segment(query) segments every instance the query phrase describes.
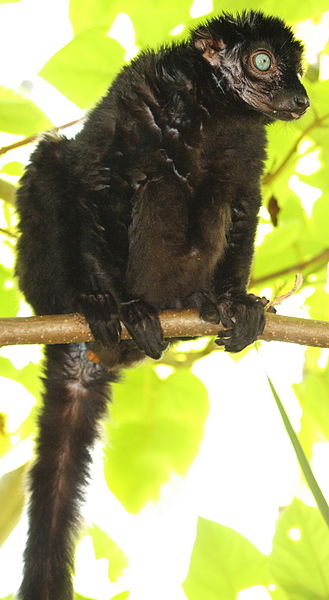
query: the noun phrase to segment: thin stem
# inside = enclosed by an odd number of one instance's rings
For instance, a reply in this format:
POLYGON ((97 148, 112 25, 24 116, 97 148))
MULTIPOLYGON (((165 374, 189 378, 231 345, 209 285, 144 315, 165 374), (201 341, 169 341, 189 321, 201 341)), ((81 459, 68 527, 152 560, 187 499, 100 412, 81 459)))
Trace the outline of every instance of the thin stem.
POLYGON ((256 285, 261 283, 270 279, 278 278, 291 272, 295 273, 302 270, 311 265, 320 261, 326 262, 329 258, 329 248, 327 248, 318 254, 310 259, 293 265, 272 273, 256 278, 252 278, 250 285, 256 285))
MULTIPOLYGON (((0 155, 4 154, 9 151, 28 144, 33 142, 39 139, 41 133, 39 133, 34 135, 26 137, 24 139, 9 145, 0 148, 0 155)), ((56 133, 65 128, 71 127, 72 126, 83 121, 85 117, 78 119, 60 126, 52 128, 43 133, 50 133, 48 134, 56 133)))
POLYGON ((297 151, 299 145, 306 135, 308 135, 314 128, 322 125, 325 120, 329 118, 329 113, 327 113, 321 117, 316 116, 310 125, 302 132, 295 143, 277 168, 272 172, 266 174, 263 178, 262 183, 265 185, 269 185, 274 179, 279 176, 290 160, 294 155, 297 151))
POLYGON ((8 230, 9 229, 0 228, 0 233, 2 233, 8 236, 13 238, 17 238, 18 237, 17 234, 14 233, 8 230))

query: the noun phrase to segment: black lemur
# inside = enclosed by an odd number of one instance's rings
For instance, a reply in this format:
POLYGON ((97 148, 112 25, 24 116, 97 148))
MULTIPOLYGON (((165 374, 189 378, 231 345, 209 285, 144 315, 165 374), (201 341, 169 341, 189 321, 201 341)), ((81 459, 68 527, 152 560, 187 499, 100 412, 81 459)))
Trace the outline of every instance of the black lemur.
POLYGON ((145 354, 158 359, 166 345, 158 319, 159 310, 197 307, 202 318, 226 326, 216 342, 235 353, 254 341, 264 327, 263 300, 246 293, 260 201, 260 182, 265 154, 265 126, 278 119, 287 121, 299 119, 310 104, 300 80, 302 46, 282 20, 251 11, 235 17, 227 14, 212 19, 192 31, 189 40, 142 53, 120 72, 103 99, 90 113, 81 132, 73 140, 49 136, 40 141, 23 178, 18 195, 21 234, 18 246, 17 272, 21 288, 37 314, 81 312, 86 318, 96 341, 94 345, 76 344, 49 346, 46 350, 46 376, 36 460, 31 473, 30 521, 23 582, 19 593, 22 600, 71 600, 74 542, 92 445, 97 435, 98 421, 105 414, 108 392, 107 383, 115 380, 118 366, 130 364, 145 354), (120 342, 120 321, 125 324, 133 341, 120 342))

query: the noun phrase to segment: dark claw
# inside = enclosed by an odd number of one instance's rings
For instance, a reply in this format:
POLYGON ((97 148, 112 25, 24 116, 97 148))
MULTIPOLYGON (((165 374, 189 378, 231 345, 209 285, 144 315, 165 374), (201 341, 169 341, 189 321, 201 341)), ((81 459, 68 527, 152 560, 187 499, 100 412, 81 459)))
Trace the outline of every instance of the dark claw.
POLYGON ((98 185, 94 185, 93 188, 94 191, 99 191, 110 188, 110 185, 108 184, 96 184, 98 185))
POLYGON ((111 169, 107 167, 95 167, 88 171, 88 175, 87 186, 91 191, 101 191, 110 188, 111 178, 111 169))
POLYGON ((217 308, 214 304, 210 303, 207 305, 202 307, 200 311, 200 316, 203 320, 211 323, 218 324, 220 321, 220 317, 219 312, 217 308))
POLYGON ((78 310, 84 314, 95 340, 100 342, 104 346, 109 347, 120 342, 121 326, 118 314, 118 310, 116 302, 110 293, 101 293, 85 294, 81 293, 78 299, 78 310))
POLYGON ((234 329, 232 328, 230 329, 226 329, 218 332, 218 334, 217 334, 219 338, 225 338, 229 339, 233 334, 234 333, 234 329))
POLYGON ((217 345, 224 346, 226 351, 233 352, 239 352, 254 341, 263 330, 265 325, 264 306, 263 299, 250 294, 236 293, 228 293, 219 298, 218 307, 221 323, 226 329, 218 333, 217 345))
POLYGON ((147 355, 155 359, 159 359, 167 345, 163 338, 161 327, 157 311, 150 305, 140 299, 131 300, 131 301, 120 303, 120 317, 125 326, 139 348, 143 350, 147 355))
POLYGON ((200 316, 204 321, 210 322, 216 324, 220 323, 220 317, 218 309, 215 302, 208 298, 203 292, 196 297, 196 305, 199 310, 200 316))
POLYGON ((264 296, 260 298, 260 300, 265 309, 266 312, 277 314, 275 313, 277 312, 274 306, 272 305, 268 307, 269 301, 266 297, 264 297, 264 296))
POLYGON ((219 311, 220 321, 225 328, 229 329, 233 327, 234 327, 235 321, 234 323, 233 317, 232 308, 229 306, 224 305, 224 306, 219 305, 219 311))

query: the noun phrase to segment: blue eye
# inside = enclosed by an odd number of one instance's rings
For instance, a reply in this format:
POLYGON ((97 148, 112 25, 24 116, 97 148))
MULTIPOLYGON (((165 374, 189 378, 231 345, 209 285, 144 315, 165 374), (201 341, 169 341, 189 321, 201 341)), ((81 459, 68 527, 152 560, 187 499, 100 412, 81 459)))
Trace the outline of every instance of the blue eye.
POLYGON ((271 68, 272 63, 271 59, 269 55, 263 52, 258 52, 260 53, 255 54, 252 59, 253 63, 257 70, 262 71, 267 71, 271 68))

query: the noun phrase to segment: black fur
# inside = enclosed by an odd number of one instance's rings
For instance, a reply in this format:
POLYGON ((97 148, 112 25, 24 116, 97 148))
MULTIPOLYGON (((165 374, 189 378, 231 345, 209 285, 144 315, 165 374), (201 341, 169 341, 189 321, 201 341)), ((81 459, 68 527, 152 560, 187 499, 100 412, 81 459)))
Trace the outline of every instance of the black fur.
POLYGON ((47 365, 45 381, 45 407, 39 421, 40 432, 37 449, 38 458, 31 471, 32 491, 30 510, 29 542, 25 552, 25 576, 20 592, 22 598, 32 600, 64 599, 72 597, 71 575, 73 571, 74 534, 78 523, 78 509, 83 496, 83 487, 88 475, 88 465, 90 461, 90 448, 97 434, 97 423, 105 413, 107 401, 107 382, 115 379, 105 367, 87 360, 84 345, 70 344, 66 346, 48 346, 47 351, 47 365))
POLYGON ((309 105, 307 95, 298 78, 302 48, 283 21, 252 11, 235 18, 226 14, 195 29, 187 42, 143 53, 122 70, 103 99, 90 114, 83 129, 74 140, 48 137, 40 142, 25 173, 18 196, 21 234, 18 249, 17 271, 23 292, 38 314, 83 312, 97 340, 96 350, 106 367, 91 361, 85 345, 49 348, 44 413, 41 419, 37 462, 32 472, 30 530, 21 600, 71 600, 72 535, 77 519, 77 508, 89 461, 89 451, 96 434, 96 423, 105 410, 105 387, 120 364, 128 364, 145 354, 158 359, 165 346, 157 314, 161 309, 196 307, 204 319, 223 324, 229 329, 216 341, 230 351, 239 351, 258 337, 264 326, 263 302, 246 292, 260 201, 260 182, 265 154, 265 126, 276 119, 289 120, 300 117, 309 105), (119 343, 120 320, 125 323, 135 342, 119 343), (258 59, 271 62, 266 71, 257 68, 258 59))

